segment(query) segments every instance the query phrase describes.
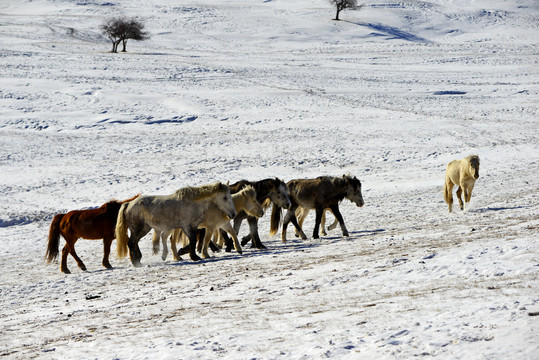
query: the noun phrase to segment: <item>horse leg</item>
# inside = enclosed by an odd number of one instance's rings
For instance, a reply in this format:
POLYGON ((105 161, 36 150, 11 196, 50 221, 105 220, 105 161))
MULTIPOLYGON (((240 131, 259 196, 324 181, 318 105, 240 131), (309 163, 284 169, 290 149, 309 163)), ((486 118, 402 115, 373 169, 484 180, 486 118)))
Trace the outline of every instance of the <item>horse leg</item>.
POLYGON ((330 207, 336 219, 339 223, 340 224, 343 235, 343 236, 348 237, 349 235, 348 231, 344 223, 344 221, 339 209, 338 204, 336 204, 330 207))
MULTIPOLYGON (((197 240, 198 238, 197 246, 197 250, 200 254, 202 252, 205 245, 205 242, 207 229, 203 228, 197 230, 197 240)), ((206 253, 207 251, 207 245, 206 247, 206 253)))
POLYGON ((323 236, 327 236, 327 233, 325 229, 326 215, 325 215, 326 213, 325 208, 322 212, 322 214, 320 224, 320 232, 323 236))
POLYGON ((328 231, 329 229, 330 231, 335 229, 339 223, 337 219, 335 218, 334 222, 328 227, 328 231))
MULTIPOLYGON (((161 238, 161 242, 163 245, 162 255, 161 257, 163 261, 165 261, 168 255, 168 251, 167 240, 171 234, 173 232, 171 231, 163 231, 160 236, 161 238)), ((159 243, 159 239, 158 238, 157 243, 159 243)), ((172 246, 172 241, 171 243, 171 248, 172 246)), ((173 250, 173 254, 174 256, 174 252, 173 250)))
POLYGON ((206 228, 205 231, 203 239, 198 241, 199 252, 201 252, 203 258, 210 258, 208 251, 209 244, 211 240, 211 236, 213 232, 214 231, 210 231, 211 229, 206 228))
POLYGON ((149 227, 145 227, 137 231, 133 231, 130 236, 128 242, 129 253, 132 264, 136 267, 140 267, 141 265, 140 261, 142 257, 142 254, 139 247, 138 243, 141 238, 148 233, 152 229, 149 227))
POLYGON ((233 239, 234 243, 235 250, 240 254, 242 254, 242 249, 238 240, 237 235, 234 230, 230 224, 231 223, 225 223, 222 228, 230 234, 233 239))
POLYGON ((185 232, 189 239, 189 252, 191 260, 195 261, 199 261, 202 259, 196 254, 197 238, 197 228, 191 228, 185 232))
POLYGON ((283 219, 282 240, 284 243, 286 240, 286 236, 287 228, 289 223, 292 222, 296 229, 299 233, 302 240, 306 240, 307 238, 300 225, 299 225, 295 215, 295 211, 297 208, 297 206, 293 206, 289 209, 288 209, 283 219))
POLYGON ((302 228, 298 222, 295 215, 295 211, 293 212, 291 212, 291 216, 290 221, 294 226, 295 228, 299 233, 302 240, 307 240, 307 237, 303 231, 302 228))
MULTIPOLYGON (((224 230, 220 230, 220 235, 224 242, 226 246, 225 247, 225 252, 231 252, 232 249, 234 245, 233 242, 224 230)), ((249 238, 250 240, 250 237, 249 238)))
POLYGON ((160 241, 160 236, 161 232, 154 230, 152 237, 152 252, 155 256, 159 251, 160 247, 159 239, 160 241))
MULTIPOLYGON (((234 219, 234 229, 237 235, 239 232, 241 225, 242 221, 247 218, 247 214, 243 211, 242 210, 234 219)), ((232 248, 232 241, 224 231, 220 232, 222 234, 226 244, 227 244, 226 251, 229 252, 232 248)), ((249 234, 244 237, 241 242, 242 246, 246 245, 250 240, 251 242, 251 232, 249 232, 249 234)))
POLYGON ((170 236, 170 240, 171 250, 174 260, 179 261, 177 260, 182 260, 178 253, 177 249, 176 244, 180 236, 179 229, 174 229, 176 230, 173 230, 170 236))
POLYGON ((453 197, 452 193, 454 184, 452 182, 447 175, 446 178, 444 186, 444 198, 446 202, 448 205, 448 209, 450 213, 452 212, 453 198, 453 197))
POLYGON ((315 224, 313 232, 313 237, 314 239, 318 239, 319 237, 319 230, 322 217, 323 213, 325 212, 324 208, 316 208, 316 213, 315 224))
POLYGON ((219 230, 214 230, 213 234, 211 234, 211 237, 209 243, 209 247, 212 251, 213 252, 220 252, 221 248, 218 245, 219 234, 219 230))
POLYGON ((60 265, 61 272, 66 273, 64 274, 69 274, 71 273, 67 266, 67 257, 69 253, 69 247, 67 243, 67 241, 62 250, 61 267, 60 265))
MULTIPOLYGON (((303 210, 301 210, 298 218, 297 219, 299 226, 302 228, 305 218, 306 218, 310 211, 310 209, 304 208, 300 208, 303 210)), ((295 227, 295 236, 298 237, 300 236, 299 232, 295 227)))
POLYGON ((103 240, 104 250, 104 254, 103 258, 102 263, 103 266, 108 269, 112 269, 112 267, 109 261, 110 250, 112 242, 114 239, 114 237, 109 237, 111 238, 104 238, 103 240))
MULTIPOLYGON (((78 265, 81 270, 85 271, 87 270, 85 265, 81 259, 80 259, 76 253, 75 248, 75 244, 78 239, 78 238, 73 237, 73 238, 66 239, 66 245, 69 244, 68 246, 68 250, 69 252, 76 261, 78 265)), ((67 264, 65 264, 65 269, 67 269, 67 264)), ((66 257, 67 259, 67 254, 66 257)))
POLYGON ((247 218, 250 230, 250 237, 252 241, 252 246, 253 248, 262 249, 266 249, 266 246, 263 245, 259 236, 258 229, 258 218, 249 216, 247 218))
POLYGON ((462 185, 460 185, 457 190, 456 194, 459 201, 459 206, 461 210, 464 210, 464 206, 461 195, 462 195, 463 190, 462 189, 462 185))
POLYGON ((468 183, 467 186, 464 187, 464 197, 465 205, 464 209, 467 210, 469 210, 470 206, 471 196, 474 185, 474 183, 468 183))

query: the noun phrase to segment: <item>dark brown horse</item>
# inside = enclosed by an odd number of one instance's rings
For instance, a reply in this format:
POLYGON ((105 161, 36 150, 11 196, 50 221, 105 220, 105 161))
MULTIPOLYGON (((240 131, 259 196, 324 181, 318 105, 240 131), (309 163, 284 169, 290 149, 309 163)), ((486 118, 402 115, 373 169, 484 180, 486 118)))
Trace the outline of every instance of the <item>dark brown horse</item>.
MULTIPOLYGON (((231 193, 237 193, 247 186, 252 186, 256 191, 258 201, 265 210, 273 203, 277 207, 288 209, 291 205, 288 189, 284 182, 277 178, 269 178, 263 180, 252 182, 246 180, 242 180, 230 185, 231 193)), ((250 233, 242 239, 241 245, 245 245, 252 239, 252 247, 260 249, 266 248, 261 242, 258 231, 258 217, 250 216, 244 211, 240 211, 234 219, 234 230, 238 233, 243 220, 247 219, 249 225, 250 233)), ((227 244, 227 252, 232 248, 232 243, 226 234, 222 231, 220 231, 227 244)))
MULTIPOLYGON (((283 220, 282 241, 286 241, 286 233, 288 224, 292 222, 303 240, 307 238, 297 221, 295 213, 298 206, 307 209, 316 209, 316 218, 315 227, 313 233, 313 238, 319 238, 319 229, 322 216, 324 211, 328 208, 332 211, 339 223, 343 232, 343 236, 349 236, 348 232, 345 226, 338 204, 345 198, 353 202, 359 207, 363 206, 364 202, 361 191, 361 182, 355 177, 344 175, 341 177, 322 176, 314 179, 304 179, 292 180, 287 183, 290 193, 292 205, 285 215, 283 220)), ((278 206, 274 206, 271 217, 271 222, 270 235, 274 235, 277 231, 281 220, 281 210, 278 206)))
POLYGON ((75 252, 75 243, 80 238, 92 240, 103 239, 104 249, 104 254, 102 265, 108 269, 112 268, 109 262, 109 257, 111 244, 115 237, 115 228, 119 210, 122 204, 133 200, 139 196, 139 194, 131 198, 121 202, 114 200, 107 203, 95 209, 70 211, 66 214, 58 214, 54 217, 50 227, 48 245, 45 257, 48 264, 57 258, 59 253, 59 246, 60 234, 64 237, 66 243, 62 250, 61 271, 67 274, 70 272, 67 266, 67 255, 71 254, 81 269, 86 270, 85 265, 75 252))

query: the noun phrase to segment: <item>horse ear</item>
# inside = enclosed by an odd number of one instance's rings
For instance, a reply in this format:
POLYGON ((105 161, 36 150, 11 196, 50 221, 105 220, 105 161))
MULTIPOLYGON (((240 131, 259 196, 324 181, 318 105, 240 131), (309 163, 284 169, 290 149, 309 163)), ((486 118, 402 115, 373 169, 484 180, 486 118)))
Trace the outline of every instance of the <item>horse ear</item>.
POLYGON ((227 181, 226 185, 229 186, 229 182, 231 181, 227 181))

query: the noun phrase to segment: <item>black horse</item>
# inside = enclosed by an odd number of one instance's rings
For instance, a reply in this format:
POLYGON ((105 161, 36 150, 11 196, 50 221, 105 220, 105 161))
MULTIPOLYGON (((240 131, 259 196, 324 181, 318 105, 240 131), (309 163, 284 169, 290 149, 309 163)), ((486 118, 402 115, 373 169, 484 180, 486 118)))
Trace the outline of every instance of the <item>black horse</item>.
MULTIPOLYGON (((364 202, 361 191, 361 182, 355 177, 344 175, 341 177, 322 176, 314 179, 302 179, 292 180, 287 183, 290 193, 290 197, 292 204, 283 218, 282 241, 286 241, 286 232, 288 224, 292 221, 303 241, 307 238, 297 221, 296 216, 296 209, 300 206, 306 209, 316 209, 316 218, 315 227, 313 233, 313 238, 319 238, 319 228, 323 212, 329 208, 333 213, 340 224, 344 236, 348 236, 348 232, 338 206, 339 202, 346 198, 353 202, 359 207, 363 206, 364 202)), ((277 231, 281 220, 281 208, 274 205, 271 217, 271 222, 270 235, 274 235, 277 231)))
MULTIPOLYGON (((245 186, 250 185, 255 188, 257 195, 257 199, 265 210, 273 203, 274 208, 276 206, 287 209, 291 207, 291 202, 287 185, 278 178, 269 178, 263 180, 252 182, 245 180, 241 180, 229 186, 232 194, 241 191, 245 186)), ((245 245, 252 240, 252 247, 263 249, 267 248, 261 242, 258 232, 258 218, 248 215, 242 210, 234 219, 234 230, 238 233, 243 220, 247 219, 250 231, 249 234, 242 239, 241 245, 245 245)), ((226 243, 226 251, 230 251, 233 245, 229 237, 222 231, 221 231, 226 243)))

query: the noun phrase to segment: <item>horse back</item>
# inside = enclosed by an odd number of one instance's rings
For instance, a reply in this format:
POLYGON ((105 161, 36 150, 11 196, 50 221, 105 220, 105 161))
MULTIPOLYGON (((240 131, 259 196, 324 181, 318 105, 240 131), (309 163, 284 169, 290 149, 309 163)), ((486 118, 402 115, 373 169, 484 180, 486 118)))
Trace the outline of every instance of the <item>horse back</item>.
POLYGON ((251 185, 255 189, 257 196, 257 201, 262 204, 268 198, 271 191, 274 190, 278 190, 279 186, 284 183, 276 178, 269 178, 261 180, 252 182, 245 180, 241 180, 229 186, 232 194, 236 193, 242 190, 245 186, 251 185))
POLYGON ((308 208, 327 207, 338 203, 343 200, 346 194, 346 189, 344 181, 342 185, 337 178, 334 179, 329 177, 320 177, 313 179, 302 179, 292 180, 287 183, 291 195, 300 206, 308 208))
POLYGON ((96 209, 82 210, 75 210, 68 213, 63 217, 60 226, 62 233, 68 236, 75 236, 79 238, 92 239, 101 239, 107 237, 114 237, 114 229, 118 212, 116 209, 116 216, 112 216, 114 212, 107 212, 105 207, 101 207, 96 209))
POLYGON ((231 194, 234 194, 242 190, 245 186, 249 185, 253 185, 254 184, 246 180, 241 180, 229 186, 231 194))

